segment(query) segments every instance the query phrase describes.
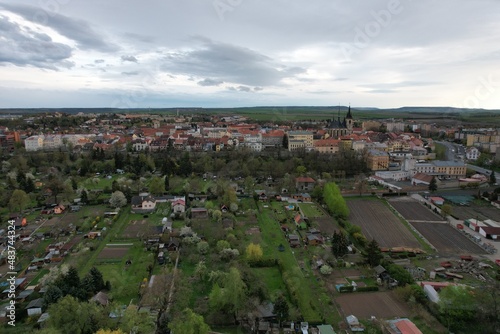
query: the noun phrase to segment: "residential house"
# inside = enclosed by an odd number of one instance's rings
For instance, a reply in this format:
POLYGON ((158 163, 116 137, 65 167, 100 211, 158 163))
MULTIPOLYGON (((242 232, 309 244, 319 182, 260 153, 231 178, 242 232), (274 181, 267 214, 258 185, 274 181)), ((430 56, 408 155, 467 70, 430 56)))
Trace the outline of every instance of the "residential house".
POLYGON ((156 207, 156 199, 153 197, 149 195, 142 195, 137 196, 133 196, 131 200, 131 208, 132 212, 137 213, 149 213, 154 211, 156 207))
POLYGON ((466 149, 466 158, 467 160, 476 161, 479 157, 481 153, 480 152, 478 148, 474 147, 470 147, 466 149))
POLYGON ((314 188, 316 182, 313 178, 309 177, 297 177, 296 180, 296 186, 297 190, 302 191, 312 191, 314 188))
POLYGON ((186 205, 185 204, 185 200, 181 199, 177 199, 173 202, 172 203, 172 209, 174 213, 184 213, 186 205))
POLYGON ((31 301, 26 307, 27 312, 28 316, 32 316, 42 314, 43 300, 43 298, 39 298, 31 301))

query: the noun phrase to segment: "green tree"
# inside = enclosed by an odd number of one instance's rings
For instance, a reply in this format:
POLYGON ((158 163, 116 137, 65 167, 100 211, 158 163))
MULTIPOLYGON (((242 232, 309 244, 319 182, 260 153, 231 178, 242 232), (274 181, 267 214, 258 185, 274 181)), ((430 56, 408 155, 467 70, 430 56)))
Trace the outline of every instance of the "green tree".
POLYGON ((305 166, 301 165, 299 166, 297 166, 296 171, 297 174, 302 175, 302 176, 306 174, 307 170, 307 168, 305 166))
POLYGON ((282 144, 283 148, 288 149, 289 142, 288 139, 288 135, 285 133, 283 137, 282 144))
POLYGON ((215 283, 209 296, 209 300, 210 306, 218 310, 227 312, 233 315, 235 321, 236 321, 238 313, 243 309, 247 300, 246 291, 247 293, 247 287, 242 278, 239 270, 235 267, 231 267, 228 273, 222 276, 218 279, 222 285, 221 287, 219 283, 215 283))
POLYGON ((325 203, 330 211, 335 217, 340 218, 346 219, 349 215, 349 209, 345 201, 340 192, 340 190, 336 184, 331 182, 325 184, 323 191, 323 196, 325 203))
POLYGON ((105 328, 109 327, 107 321, 107 313, 102 311, 102 309, 95 303, 90 303, 86 301, 80 302, 72 296, 66 296, 61 299, 55 304, 51 305, 48 310, 50 317, 48 321, 48 326, 58 330, 62 333, 83 334, 93 334, 100 328, 105 328))
POLYGON ((15 190, 14 190, 10 198, 8 205, 10 211, 13 212, 21 212, 27 207, 30 202, 30 198, 29 197, 24 190, 17 189, 15 190))
POLYGON ((433 176, 429 184, 429 188, 428 186, 429 191, 434 192, 438 189, 437 185, 437 181, 435 177, 436 176, 433 176))
POLYGON ((282 321, 283 321, 287 320, 289 316, 289 306, 287 301, 285 297, 284 296, 280 294, 276 299, 274 303, 273 312, 276 316, 278 321, 280 325, 282 321))
POLYGON ((219 240, 216 245, 216 248, 219 253, 223 250, 226 249, 230 249, 231 247, 230 243, 228 241, 224 240, 219 240))
POLYGON ((440 290, 438 306, 440 314, 444 319, 444 324, 447 325, 448 329, 454 331, 462 331, 469 324, 474 321, 476 310, 477 312, 477 303, 474 297, 474 293, 471 288, 463 286, 448 286, 440 290))
POLYGON ((339 231, 335 231, 332 237, 332 252, 335 257, 341 257, 345 256, 348 252, 348 248, 349 242, 346 236, 343 232, 339 231))
POLYGON ((160 195, 164 193, 165 191, 165 182, 159 177, 153 177, 151 180, 149 187, 149 192, 154 195, 160 195))
POLYGON ((449 204, 443 204, 441 208, 441 212, 444 217, 446 217, 452 214, 452 206, 449 204))
POLYGON ((145 316, 137 312, 137 306, 133 305, 129 305, 125 310, 124 315, 120 323, 120 327, 125 333, 129 333, 144 334, 153 333, 155 328, 155 324, 151 317, 145 316))
POLYGON ((63 294, 61 290, 56 285, 52 284, 50 285, 49 285, 43 297, 44 299, 44 306, 48 306, 55 303, 61 298, 63 297, 63 294))
POLYGON ((170 189, 169 178, 168 174, 165 174, 164 179, 164 190, 167 191, 170 189))
POLYGON ((88 203, 88 194, 86 190, 84 189, 82 189, 80 197, 81 198, 81 202, 85 204, 88 203))
POLYGON ((496 182, 496 180, 495 171, 492 170, 489 177, 489 183, 490 185, 494 185, 496 182))
POLYGON ((169 326, 172 330, 173 333, 192 334, 207 334, 210 332, 210 328, 205 322, 202 316, 197 314, 188 308, 184 310, 180 316, 175 317, 175 319, 171 322, 169 326))
POLYGON ((370 266, 374 267, 380 264, 381 259, 382 260, 383 256, 381 251, 379 245, 375 239, 374 239, 369 242, 363 255, 365 259, 365 260, 370 266))

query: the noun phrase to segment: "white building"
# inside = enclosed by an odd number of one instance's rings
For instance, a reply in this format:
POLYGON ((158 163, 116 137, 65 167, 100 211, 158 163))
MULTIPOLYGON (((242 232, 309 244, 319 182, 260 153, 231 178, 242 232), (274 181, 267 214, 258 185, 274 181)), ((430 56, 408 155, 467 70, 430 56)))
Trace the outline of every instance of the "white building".
POLYGON ((467 160, 471 160, 474 161, 478 159, 481 153, 480 152, 476 147, 468 147, 466 151, 466 156, 467 160))
POLYGON ((38 136, 32 136, 30 137, 25 139, 25 147, 26 151, 34 151, 41 150, 43 147, 44 140, 44 136, 42 135, 38 136))
POLYGON ((262 135, 263 134, 259 133, 256 135, 245 135, 244 138, 244 146, 249 148, 253 151, 258 152, 262 151, 262 146, 263 148, 262 141, 262 135))
POLYGON ((60 135, 46 135, 43 142, 43 148, 48 150, 52 150, 60 148, 62 145, 63 147, 62 136, 60 135))

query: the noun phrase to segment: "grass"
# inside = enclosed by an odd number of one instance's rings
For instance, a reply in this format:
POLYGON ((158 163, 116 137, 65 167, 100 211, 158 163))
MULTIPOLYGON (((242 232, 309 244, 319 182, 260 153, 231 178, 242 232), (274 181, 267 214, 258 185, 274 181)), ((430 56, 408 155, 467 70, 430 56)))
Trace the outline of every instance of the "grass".
POLYGON ((282 264, 284 272, 293 273, 301 273, 301 275, 297 274, 293 278, 301 288, 296 291, 296 295, 298 302, 298 306, 302 315, 306 321, 313 322, 319 322, 323 320, 333 323, 339 319, 341 315, 335 314, 337 311, 327 309, 329 297, 319 286, 319 284, 306 265, 304 269, 300 269, 298 259, 303 253, 296 250, 292 250, 289 245, 277 222, 271 216, 271 209, 263 209, 259 216, 259 223, 262 233, 262 246, 266 257, 279 259, 282 264), (286 247, 284 252, 279 252, 278 247, 281 244, 286 247), (295 252, 299 255, 296 259, 295 252))
POLYGON ((263 281, 266 285, 269 291, 270 295, 272 295, 276 292, 286 292, 286 288, 285 286, 278 267, 266 267, 262 268, 254 268, 252 269, 256 276, 263 281))
POLYGON ((316 204, 312 203, 300 203, 299 206, 306 217, 311 218, 325 217, 323 211, 316 206, 316 204))
POLYGON ((107 263, 95 264, 95 267, 100 270, 103 275, 104 280, 109 280, 112 288, 110 294, 118 304, 129 304, 132 299, 136 303, 139 296, 139 287, 143 279, 148 277, 147 265, 153 263, 154 257, 153 253, 145 253, 140 242, 135 242, 126 255, 119 262, 113 263, 107 263), (132 264, 128 266, 124 265, 127 259, 131 260, 132 264))

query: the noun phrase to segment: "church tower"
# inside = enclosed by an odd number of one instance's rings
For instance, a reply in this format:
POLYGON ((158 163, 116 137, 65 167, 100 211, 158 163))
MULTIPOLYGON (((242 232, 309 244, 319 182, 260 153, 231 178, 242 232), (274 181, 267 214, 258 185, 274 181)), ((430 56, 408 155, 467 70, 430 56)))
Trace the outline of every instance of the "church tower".
POLYGON ((354 123, 353 122, 353 117, 352 117, 350 105, 349 106, 348 111, 346 116, 345 118, 346 126, 350 134, 351 133, 352 133, 354 123))

